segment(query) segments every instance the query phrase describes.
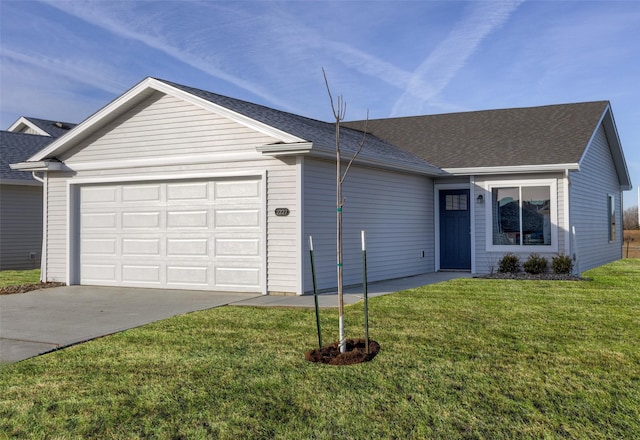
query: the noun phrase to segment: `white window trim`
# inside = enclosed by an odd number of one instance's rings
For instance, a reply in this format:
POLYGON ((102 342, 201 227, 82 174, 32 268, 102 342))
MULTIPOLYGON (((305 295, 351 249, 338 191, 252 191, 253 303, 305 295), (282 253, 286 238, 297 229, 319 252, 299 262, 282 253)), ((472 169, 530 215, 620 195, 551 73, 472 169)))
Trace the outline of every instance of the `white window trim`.
POLYGON ((507 180, 486 182, 485 185, 486 247, 487 252, 496 252, 529 253, 534 252, 541 253, 558 252, 558 223, 557 200, 557 179, 532 179, 530 180, 507 180), (550 186, 550 197, 551 245, 493 245, 493 219, 492 200, 491 196, 493 188, 516 187, 526 187, 529 186, 550 186))

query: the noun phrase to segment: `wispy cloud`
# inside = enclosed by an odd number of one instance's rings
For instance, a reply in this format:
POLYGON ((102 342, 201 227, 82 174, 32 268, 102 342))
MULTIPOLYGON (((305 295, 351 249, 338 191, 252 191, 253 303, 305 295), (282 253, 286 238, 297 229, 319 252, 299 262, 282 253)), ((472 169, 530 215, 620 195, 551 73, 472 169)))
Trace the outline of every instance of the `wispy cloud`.
MULTIPOLYGON (((202 52, 190 51, 190 45, 199 43, 197 41, 189 43, 182 40, 180 46, 173 44, 161 36, 161 32, 149 32, 148 23, 140 19, 138 13, 134 11, 133 16, 127 16, 127 9, 117 9, 114 3, 106 3, 109 7, 105 9, 105 3, 95 2, 60 2, 49 0, 43 0, 49 5, 120 37, 140 42, 198 70, 248 91, 276 105, 285 105, 282 100, 255 83, 243 79, 218 67, 221 62, 210 56, 204 56, 202 52)), ((125 8, 128 2, 124 2, 125 8)))
POLYGON ((489 2, 479 1, 470 3, 460 21, 456 23, 450 33, 422 63, 415 71, 408 83, 403 94, 395 103, 392 109, 392 115, 397 115, 403 113, 417 114, 421 112, 423 104, 438 95, 450 82, 456 74, 473 54, 484 39, 493 31, 503 25, 523 1, 518 0, 507 2, 489 2))
POLYGON ((20 52, 2 47, 0 47, 0 55, 5 63, 13 61, 40 70, 44 70, 54 75, 71 80, 78 84, 84 84, 103 91, 113 94, 119 94, 131 85, 116 79, 118 75, 111 66, 101 63, 92 63, 86 60, 78 60, 71 58, 62 58, 52 57, 31 53, 20 52))

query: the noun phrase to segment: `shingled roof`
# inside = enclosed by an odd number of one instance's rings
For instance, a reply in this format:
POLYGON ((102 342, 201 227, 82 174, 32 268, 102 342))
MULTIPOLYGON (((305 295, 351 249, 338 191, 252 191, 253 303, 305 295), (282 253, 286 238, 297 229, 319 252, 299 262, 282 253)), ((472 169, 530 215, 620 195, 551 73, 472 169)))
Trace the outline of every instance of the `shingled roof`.
POLYGON ((30 117, 24 117, 28 120, 46 132, 53 137, 59 137, 65 134, 71 129, 77 125, 77 124, 65 122, 49 120, 42 119, 30 117))
MULTIPOLYGON (((608 101, 592 102, 494 110, 372 120, 368 120, 368 131, 379 138, 410 152, 442 168, 508 167, 516 166, 556 164, 574 164, 579 162, 600 120, 609 105, 608 101)), ((349 127, 360 130, 364 129, 364 120, 344 123, 349 127)))
POLYGON ((54 138, 47 136, 19 133, 4 131, 0 131, 0 179, 4 180, 6 179, 14 181, 34 181, 31 173, 11 170, 9 164, 23 162, 36 153, 44 148, 54 140, 54 138))
MULTIPOLYGON (((335 123, 324 122, 245 101, 182 85, 159 79, 155 79, 171 86, 203 99, 290 134, 313 143, 314 149, 335 150, 335 123)), ((381 161, 392 160, 402 163, 421 166, 435 175, 442 172, 425 158, 418 156, 374 135, 368 134, 360 157, 373 159, 381 161)), ((341 151, 347 155, 353 154, 362 140, 362 132, 345 126, 341 126, 341 151)))

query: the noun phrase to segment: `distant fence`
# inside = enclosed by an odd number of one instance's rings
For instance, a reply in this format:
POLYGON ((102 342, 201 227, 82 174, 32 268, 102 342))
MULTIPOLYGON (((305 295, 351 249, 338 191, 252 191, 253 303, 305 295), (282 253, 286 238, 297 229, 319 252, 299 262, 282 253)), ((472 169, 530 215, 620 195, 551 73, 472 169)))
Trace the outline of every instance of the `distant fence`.
POLYGON ((623 257, 626 258, 640 258, 640 245, 637 244, 633 242, 629 245, 626 244, 628 243, 624 243, 623 248, 623 257))

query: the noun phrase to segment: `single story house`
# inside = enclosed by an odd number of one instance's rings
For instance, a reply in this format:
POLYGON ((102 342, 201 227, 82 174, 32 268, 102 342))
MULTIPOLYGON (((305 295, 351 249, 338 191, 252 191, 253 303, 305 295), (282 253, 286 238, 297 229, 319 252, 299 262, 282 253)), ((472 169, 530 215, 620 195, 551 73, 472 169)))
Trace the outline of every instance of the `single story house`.
POLYGON ((74 124, 64 123, 28 117, 21 117, 6 131, 0 131, 0 270, 9 270, 28 269, 40 267, 43 230, 42 215, 43 209, 42 182, 30 174, 12 170, 10 164, 26 160, 48 145, 56 138, 67 132, 74 124))
MULTIPOLYGON (((322 290, 336 287, 335 125, 154 78, 147 78, 29 159, 12 166, 18 170, 44 172, 45 224, 43 278, 75 284, 302 294, 312 291, 308 236, 313 236, 318 285, 322 290)), ((504 253, 574 256, 581 271, 622 257, 621 231, 622 191, 630 188, 630 180, 609 102, 590 103, 369 121, 369 134, 344 183, 344 285, 361 283, 360 230, 366 230, 369 281, 375 281, 445 270, 488 273, 504 253)), ((348 161, 362 138, 363 122, 357 120, 341 127, 341 151, 348 161)))

